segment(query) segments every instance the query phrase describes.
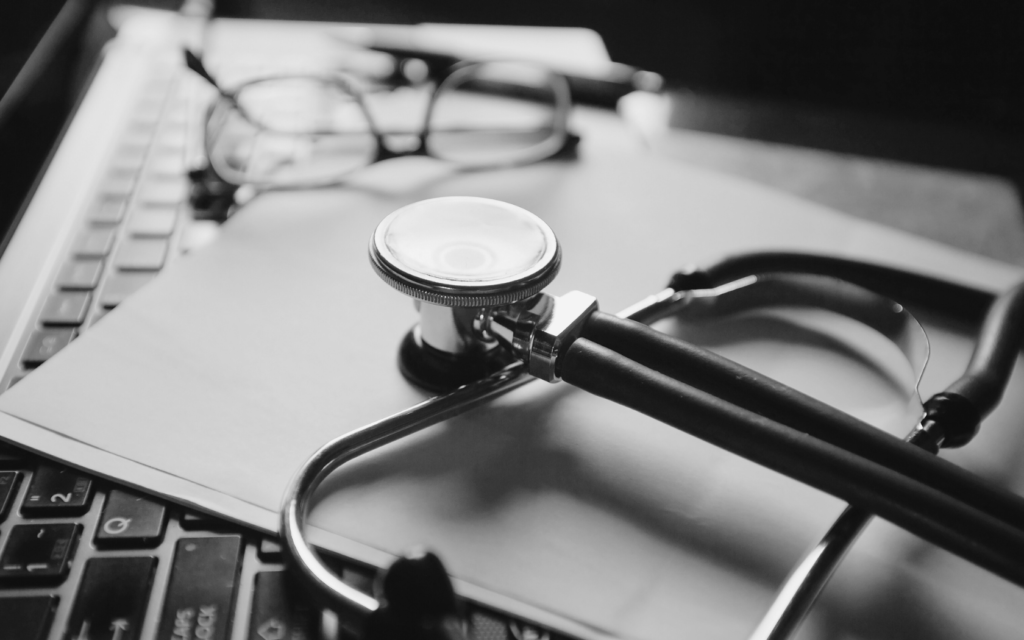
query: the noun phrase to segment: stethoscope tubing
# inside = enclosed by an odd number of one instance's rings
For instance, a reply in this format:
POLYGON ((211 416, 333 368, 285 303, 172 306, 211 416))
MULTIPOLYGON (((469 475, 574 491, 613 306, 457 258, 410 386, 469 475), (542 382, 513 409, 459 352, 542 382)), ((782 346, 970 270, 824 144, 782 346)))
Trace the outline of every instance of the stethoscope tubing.
POLYGON ((593 394, 627 406, 696 437, 866 509, 923 538, 1024 587, 1024 534, 1021 530, 918 481, 841 448, 730 403, 642 365, 581 336, 566 351, 562 372, 563 380, 593 394))
MULTIPOLYGON (((635 409, 728 450, 853 503, 831 532, 836 534, 817 561, 807 565, 811 574, 792 614, 808 608, 836 564, 873 513, 1024 587, 1024 500, 813 399, 719 357, 638 324, 598 313, 565 353, 560 374, 567 382, 635 409), (625 354, 614 352, 590 338, 622 348, 625 354), (672 363, 682 351, 687 357, 672 363)), ((705 271, 680 274, 673 278, 674 290, 715 286, 728 279, 773 272, 811 273, 843 278, 914 302, 956 308, 956 320, 985 320, 966 378, 982 381, 987 398, 1001 395, 1020 346, 1024 291, 1020 288, 999 297, 972 288, 893 269, 827 257, 780 253, 745 256, 725 261, 705 271), (976 304, 992 307, 988 315, 964 308, 976 304), (945 294, 964 297, 952 306, 945 294)), ((366 594, 355 595, 323 565, 303 534, 303 524, 315 490, 325 476, 351 459, 529 382, 521 362, 493 375, 341 437, 322 447, 304 466, 291 486, 282 514, 282 536, 293 565, 331 608, 342 604, 370 616, 381 604, 366 594)), ((622 313, 645 323, 671 314, 677 291, 667 290, 622 313)))
MULTIPOLYGON (((939 313, 956 321, 980 325, 975 349, 963 375, 947 389, 948 394, 970 398, 968 416, 951 416, 979 422, 994 408, 1004 393, 1024 339, 1024 285, 1019 285, 996 296, 968 286, 896 269, 828 256, 768 252, 730 257, 706 270, 680 273, 672 281, 677 286, 704 286, 755 272, 759 274, 772 269, 794 269, 848 279, 939 313)), ((816 546, 809 551, 793 569, 781 586, 774 602, 748 640, 783 640, 790 637, 808 613, 848 550, 873 517, 868 510, 849 505, 816 546)), ((956 433, 936 434, 917 428, 908 435, 907 442, 933 453, 941 437, 943 447, 962 446, 976 435, 977 426, 956 433)), ((942 400, 941 393, 931 400, 942 400)))
MULTIPOLYGON (((849 550, 875 515, 864 508, 848 505, 817 544, 811 549, 791 571, 777 593, 772 605, 748 640, 784 640, 793 634, 805 618, 849 550)), ((908 443, 930 452, 937 453, 934 437, 926 431, 915 428, 905 439, 908 443)))
POLYGON ((958 466, 902 441, 844 412, 719 355, 637 323, 598 311, 591 316, 583 332, 584 336, 642 365, 736 405, 851 452, 920 482, 989 514, 1024 531, 1024 501, 1015 493, 986 481, 958 466))
POLYGON ((996 407, 1004 392, 1024 339, 1024 284, 1020 284, 998 295, 969 285, 890 267, 829 256, 784 252, 758 252, 729 257, 707 268, 676 273, 669 286, 677 290, 709 288, 744 277, 775 272, 791 272, 827 276, 853 283, 902 303, 927 309, 947 319, 980 327, 974 352, 965 373, 946 390, 971 399, 980 420, 996 407))
POLYGON ((778 251, 765 251, 740 254, 729 256, 707 267, 684 270, 674 275, 669 286, 677 291, 710 288, 746 277, 778 272, 826 276, 852 283, 901 303, 929 309, 949 319, 974 325, 980 324, 997 295, 990 292, 949 280, 884 265, 824 255, 778 251))

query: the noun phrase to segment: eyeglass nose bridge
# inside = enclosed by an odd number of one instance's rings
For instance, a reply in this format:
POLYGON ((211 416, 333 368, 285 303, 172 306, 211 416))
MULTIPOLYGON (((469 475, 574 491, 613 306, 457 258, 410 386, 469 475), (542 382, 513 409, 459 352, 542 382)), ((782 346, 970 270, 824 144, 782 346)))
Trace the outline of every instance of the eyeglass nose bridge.
POLYGON ((378 131, 374 132, 377 144, 377 152, 372 162, 378 162, 395 158, 411 156, 429 156, 426 143, 427 133, 426 128, 417 133, 382 133, 378 131))

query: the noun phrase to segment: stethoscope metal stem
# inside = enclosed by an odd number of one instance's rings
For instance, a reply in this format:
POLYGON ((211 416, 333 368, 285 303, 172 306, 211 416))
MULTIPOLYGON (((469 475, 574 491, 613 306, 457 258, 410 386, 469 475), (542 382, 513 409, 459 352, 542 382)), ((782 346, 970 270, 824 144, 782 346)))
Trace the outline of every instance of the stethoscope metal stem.
MULTIPOLYGON (((343 602, 356 612, 368 615, 380 607, 380 601, 346 584, 324 564, 305 536, 304 525, 316 487, 332 472, 353 459, 501 396, 536 379, 528 375, 526 363, 516 362, 495 373, 442 395, 436 396, 398 413, 334 439, 323 446, 306 461, 287 491, 281 519, 281 536, 292 560, 293 568, 316 593, 330 593, 336 602, 343 602)), ((620 312, 618 316, 646 323, 667 315, 686 302, 671 289, 666 289, 620 312)))
POLYGON ((847 506, 825 535, 791 572, 777 594, 774 602, 749 640, 783 640, 790 637, 798 628, 813 606, 850 548, 873 517, 869 511, 853 506, 847 506))
POLYGON ((368 614, 380 607, 379 601, 346 584, 324 565, 305 537, 303 527, 315 489, 325 477, 348 461, 500 396, 534 379, 525 375, 527 369, 523 363, 517 362, 483 379, 463 386, 447 394, 431 398, 408 409, 334 439, 325 445, 307 460, 289 489, 282 513, 281 530, 283 540, 294 561, 295 569, 313 586, 333 595, 338 600, 348 604, 357 611, 368 614))
MULTIPOLYGON (((870 511, 854 506, 847 506, 818 543, 796 565, 778 591, 775 599, 749 640, 785 640, 795 633, 814 605, 847 553, 874 516, 870 511)), ((934 425, 920 424, 906 438, 907 442, 932 453, 937 453, 940 444, 929 428, 934 425)))

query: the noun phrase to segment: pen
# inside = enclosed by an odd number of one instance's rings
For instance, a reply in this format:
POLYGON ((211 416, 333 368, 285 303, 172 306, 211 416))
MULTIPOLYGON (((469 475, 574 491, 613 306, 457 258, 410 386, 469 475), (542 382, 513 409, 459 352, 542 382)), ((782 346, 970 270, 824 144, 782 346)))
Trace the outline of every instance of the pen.
MULTIPOLYGON (((577 73, 564 74, 568 82, 572 98, 575 103, 614 108, 619 98, 633 91, 660 91, 664 83, 663 77, 658 73, 639 69, 622 63, 610 62, 605 72, 599 75, 585 75, 577 73)), ((452 65, 462 62, 477 62, 446 53, 420 48, 374 42, 366 45, 368 49, 389 54, 400 59, 419 59, 427 65, 429 77, 436 78, 452 65)))

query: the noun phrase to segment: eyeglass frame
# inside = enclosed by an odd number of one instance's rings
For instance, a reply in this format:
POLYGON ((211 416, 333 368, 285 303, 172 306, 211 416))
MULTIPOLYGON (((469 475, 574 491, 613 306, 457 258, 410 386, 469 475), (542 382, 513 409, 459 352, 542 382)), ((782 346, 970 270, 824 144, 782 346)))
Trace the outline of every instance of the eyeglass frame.
MULTIPOLYGON (((567 78, 543 65, 515 62, 542 70, 547 74, 555 99, 554 108, 553 135, 538 145, 532 153, 508 160, 486 163, 460 162, 432 154, 429 147, 430 124, 439 95, 444 95, 444 90, 482 67, 494 64, 506 64, 506 61, 461 62, 454 65, 438 81, 431 94, 422 124, 418 131, 397 133, 380 130, 364 98, 367 93, 357 86, 355 79, 344 73, 275 75, 251 79, 228 92, 206 70, 199 58, 185 49, 186 65, 211 84, 219 92, 219 99, 210 105, 204 126, 204 150, 209 170, 215 179, 232 186, 252 185, 259 188, 280 189, 314 188, 337 185, 349 174, 381 161, 408 156, 432 157, 455 164, 460 170, 489 170, 519 166, 557 157, 573 157, 581 137, 568 130, 568 120, 572 105, 571 95, 567 78), (234 111, 247 122, 261 131, 276 132, 248 114, 236 98, 244 89, 257 83, 289 79, 309 79, 335 85, 351 96, 366 119, 369 131, 376 143, 376 152, 369 162, 339 174, 330 180, 289 185, 229 179, 225 174, 230 172, 216 166, 212 140, 216 140, 216 134, 210 135, 211 124, 219 107, 226 104, 231 111, 224 111, 224 121, 234 111), (405 151, 397 151, 385 144, 385 137, 391 135, 415 135, 419 143, 415 148, 405 151)), ((323 131, 291 134, 297 137, 328 135, 337 132, 323 131)), ((192 176, 199 179, 210 179, 206 172, 196 171, 192 176)))

